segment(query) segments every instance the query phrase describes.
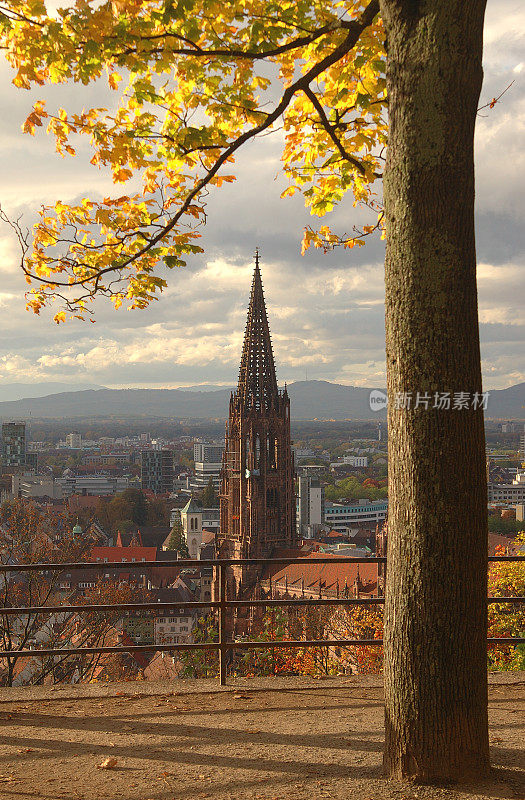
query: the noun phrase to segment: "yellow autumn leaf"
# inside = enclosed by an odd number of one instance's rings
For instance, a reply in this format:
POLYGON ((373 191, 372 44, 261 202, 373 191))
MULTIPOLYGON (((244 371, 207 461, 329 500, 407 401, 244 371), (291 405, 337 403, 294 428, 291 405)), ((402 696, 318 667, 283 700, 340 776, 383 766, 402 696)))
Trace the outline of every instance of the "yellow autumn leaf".
MULTIPOLYGON (((356 47, 328 66, 310 83, 311 95, 295 84, 299 75, 307 75, 349 32, 341 23, 342 8, 348 21, 360 17, 363 3, 284 3, 279 9, 268 0, 242 0, 242 23, 239 19, 240 0, 228 4, 193 0, 191 6, 155 0, 113 0, 109 3, 80 3, 52 15, 39 0, 21 5, 7 1, 6 8, 19 7, 39 20, 35 26, 14 14, 7 29, 0 26, 0 44, 15 71, 15 84, 23 88, 55 82, 74 81, 76 109, 51 110, 47 131, 55 140, 58 153, 74 157, 80 148, 69 137, 82 137, 91 150, 89 162, 119 184, 137 178, 137 194, 105 197, 103 203, 86 198, 76 204, 62 201, 42 210, 46 231, 37 234, 28 260, 35 272, 50 277, 45 287, 35 284, 35 310, 54 300, 53 277, 69 286, 74 310, 101 292, 118 306, 127 294, 135 307, 145 307, 164 285, 159 276, 166 254, 178 265, 200 252, 198 224, 204 220, 207 193, 235 179, 232 170, 238 144, 283 126, 282 166, 288 184, 281 196, 303 193, 307 207, 319 217, 330 212, 349 191, 355 203, 370 208, 371 187, 383 170, 377 155, 386 143, 383 29, 377 18, 364 29, 356 47), (114 94, 111 107, 77 108, 90 99, 83 88, 105 76, 114 94), (281 95, 290 86, 287 104, 272 118, 280 83, 281 95), (257 53, 257 57, 228 57, 228 50, 257 53), (344 159, 334 140, 334 132, 352 160, 344 159), (98 279, 102 270, 109 270, 107 282, 98 279), (105 292, 113 277, 117 291, 105 292), (305 31, 313 31, 313 38, 305 42, 305 31), (266 59, 263 52, 274 49, 275 55, 266 59), (302 44, 289 48, 297 36, 302 44), (259 55, 266 64, 261 75, 259 55)), ((303 239, 302 250, 337 243, 336 235, 311 231, 303 239)), ((42 101, 37 101, 23 128, 32 135, 48 115, 42 101)))
POLYGON ((118 85, 122 80, 122 78, 118 73, 114 72, 110 72, 109 76, 108 77, 108 82, 111 89, 116 90, 118 89, 118 85))

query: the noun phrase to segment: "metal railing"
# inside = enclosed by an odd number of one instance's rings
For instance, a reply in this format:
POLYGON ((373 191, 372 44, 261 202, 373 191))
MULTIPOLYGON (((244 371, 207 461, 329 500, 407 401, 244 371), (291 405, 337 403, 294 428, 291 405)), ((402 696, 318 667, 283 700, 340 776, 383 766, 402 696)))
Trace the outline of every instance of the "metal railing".
MULTIPOLYGON (((305 648, 318 647, 383 646, 380 638, 247 641, 227 639, 227 610, 236 608, 275 607, 368 606, 384 604, 384 597, 337 597, 231 600, 226 599, 226 569, 233 566, 249 566, 266 567, 274 565, 304 564, 308 565, 366 563, 386 564, 386 557, 331 557, 308 557, 307 561, 298 557, 263 559, 223 559, 207 560, 183 559, 174 561, 134 562, 93 562, 14 564, 0 564, 0 574, 36 572, 66 572, 78 570, 115 570, 126 571, 139 569, 212 567, 218 571, 218 600, 94 604, 50 605, 17 607, 5 606, 0 609, 0 617, 62 613, 120 611, 144 611, 206 608, 218 610, 218 641, 210 642, 108 646, 69 648, 36 648, 13 650, 0 650, 0 659, 29 656, 62 656, 119 653, 209 650, 219 652, 219 677, 221 685, 226 685, 227 653, 232 650, 305 648)), ((516 645, 525 643, 525 637, 491 637, 486 639, 489 645, 516 645)), ((505 596, 488 597, 488 603, 513 604, 525 602, 525 597, 505 596)), ((525 562, 525 556, 490 556, 488 562, 525 562)))

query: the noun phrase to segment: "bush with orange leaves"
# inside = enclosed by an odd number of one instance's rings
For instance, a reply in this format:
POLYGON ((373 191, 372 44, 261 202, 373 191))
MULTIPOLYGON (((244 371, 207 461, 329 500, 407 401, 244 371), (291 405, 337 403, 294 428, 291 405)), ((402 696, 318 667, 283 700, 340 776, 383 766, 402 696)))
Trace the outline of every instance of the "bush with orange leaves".
MULTIPOLYGON (((491 603, 488 608, 488 638, 507 637, 525 637, 525 602, 519 603, 491 603)), ((489 596, 500 597, 520 597, 525 598, 525 562, 497 562, 490 564, 488 590, 489 596)), ((488 658, 489 668, 499 670, 525 670, 525 645, 514 646, 503 645, 501 646, 488 646, 488 658)), ((517 545, 525 551, 525 531, 518 534, 516 541, 517 545)), ((504 548, 496 548, 496 555, 504 555, 504 548)))

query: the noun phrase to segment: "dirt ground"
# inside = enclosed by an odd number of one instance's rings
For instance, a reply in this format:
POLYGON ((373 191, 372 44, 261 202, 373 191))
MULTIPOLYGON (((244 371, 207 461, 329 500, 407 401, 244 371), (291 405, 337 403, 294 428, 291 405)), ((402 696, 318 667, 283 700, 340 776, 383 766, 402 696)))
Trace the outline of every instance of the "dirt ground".
POLYGON ((215 685, 147 684, 114 684, 110 687, 65 687, 55 690, 41 686, 31 690, 0 690, 0 798, 23 800, 168 800, 242 798, 258 800, 343 800, 426 800, 458 798, 465 800, 525 799, 525 673, 520 680, 490 686, 490 710, 493 777, 482 785, 457 788, 429 788, 385 781, 380 774, 383 727, 382 688, 377 680, 336 679, 316 682, 295 679, 276 686, 274 679, 246 681, 222 691, 215 685), (117 759, 112 769, 99 768, 106 758, 117 759))

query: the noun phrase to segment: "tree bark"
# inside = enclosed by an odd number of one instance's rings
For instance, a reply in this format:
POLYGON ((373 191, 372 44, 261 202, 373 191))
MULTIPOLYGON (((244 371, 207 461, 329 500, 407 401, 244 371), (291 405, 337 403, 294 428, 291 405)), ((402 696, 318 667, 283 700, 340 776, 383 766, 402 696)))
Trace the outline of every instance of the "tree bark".
POLYGON ((487 502, 483 410, 471 408, 473 395, 482 391, 478 326, 474 226, 474 129, 482 77, 482 36, 485 0, 381 0, 381 14, 385 25, 389 106, 389 144, 384 186, 387 238, 386 269, 386 348, 388 394, 389 484, 388 561, 385 610, 385 671, 386 717, 385 770, 389 776, 427 782, 452 781, 485 775, 489 768, 487 703, 486 609, 487 587, 487 502), (469 392, 469 409, 433 409, 435 393, 469 392), (399 408, 403 393, 412 393, 411 409, 399 408), (430 403, 416 406, 418 392, 430 394, 430 403))

